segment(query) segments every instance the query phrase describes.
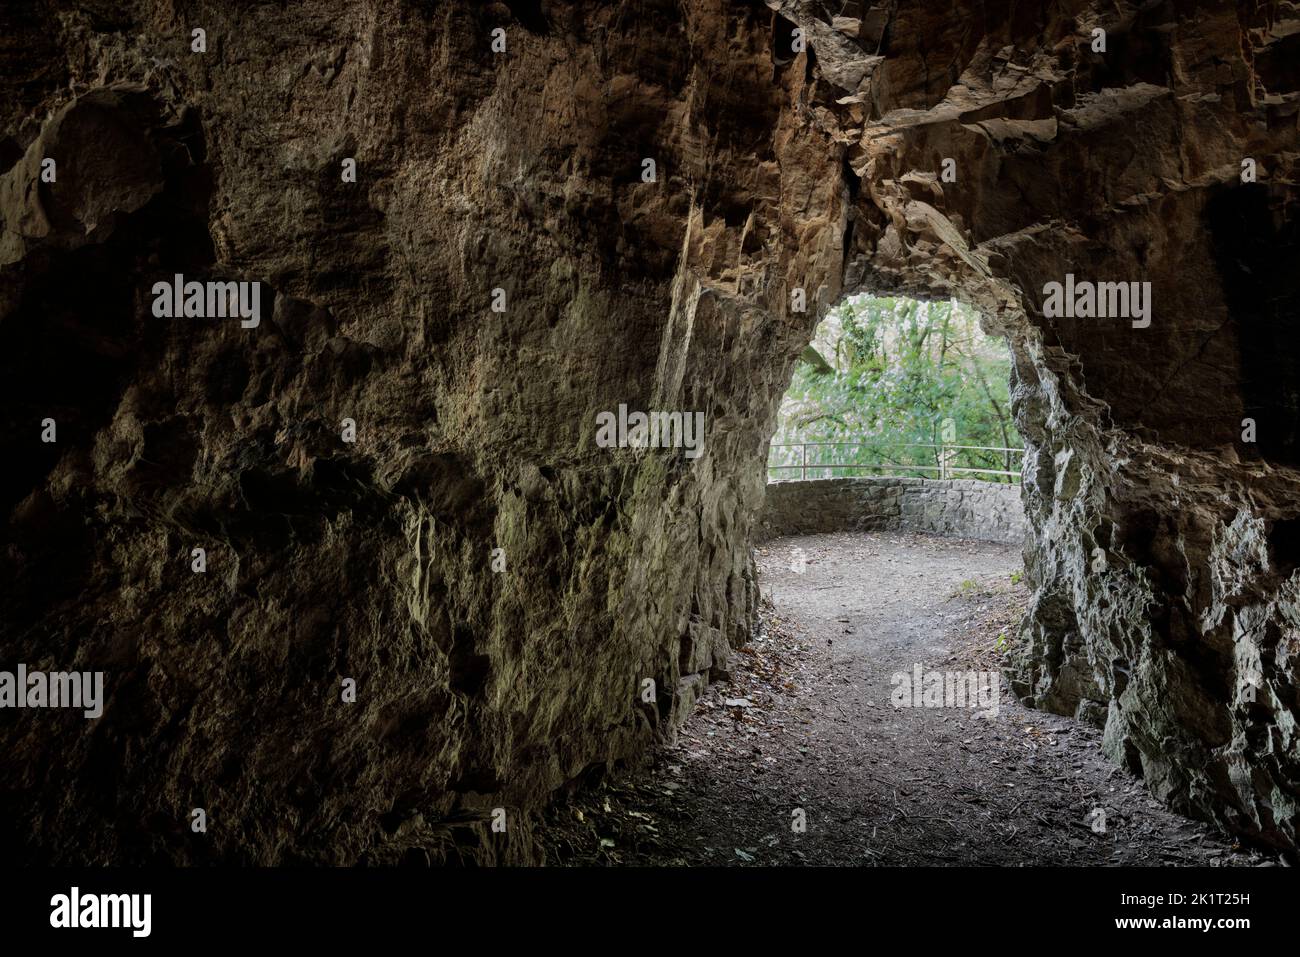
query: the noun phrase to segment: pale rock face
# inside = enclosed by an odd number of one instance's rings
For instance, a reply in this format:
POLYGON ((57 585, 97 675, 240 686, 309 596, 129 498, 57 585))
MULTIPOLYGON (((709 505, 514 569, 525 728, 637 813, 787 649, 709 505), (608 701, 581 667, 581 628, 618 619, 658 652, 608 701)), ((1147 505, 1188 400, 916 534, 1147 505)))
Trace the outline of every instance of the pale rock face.
POLYGON ((535 861, 532 814, 555 790, 637 757, 673 728, 750 627, 757 595, 749 553, 775 408, 821 312, 855 290, 962 297, 979 305, 1014 353, 1017 424, 1026 439, 1027 578, 1035 589, 1014 686, 1031 704, 1105 723, 1107 747, 1176 807, 1281 847, 1296 844, 1298 556, 1296 346, 1297 10, 1287 3, 1257 14, 1175 0, 1146 10, 1067 2, 1045 23, 1015 5, 835 4, 790 0, 623 4, 328 2, 209 11, 203 24, 182 22, 170 4, 68 4, 51 19, 7 10, 0 64, 0 302, 4 539, 0 560, 5 661, 105 670, 107 706, 96 722, 48 712, 2 726, 4 850, 19 861, 535 861), (179 272, 191 279, 262 282, 262 322, 154 318, 148 290, 179 272), (705 412, 704 454, 598 447, 595 416, 618 407, 705 412), (1043 317, 1042 288, 1068 274, 1095 282, 1151 282, 1153 321, 1043 317), (56 184, 34 181, 45 155, 59 160, 56 184), (201 840, 187 826, 194 806, 210 815, 201 840), (44 417, 58 420, 58 443, 39 442, 44 417), (1258 421, 1258 442, 1240 442, 1244 417, 1258 421), (192 28, 206 30, 207 53, 190 52, 192 28), (207 572, 190 571, 193 547, 206 548, 207 572), (1107 30, 1107 52, 1091 52, 1093 27, 1107 30), (1258 161, 1258 182, 1240 182, 1246 157, 1258 161), (490 828, 493 807, 507 808, 505 833, 490 828))

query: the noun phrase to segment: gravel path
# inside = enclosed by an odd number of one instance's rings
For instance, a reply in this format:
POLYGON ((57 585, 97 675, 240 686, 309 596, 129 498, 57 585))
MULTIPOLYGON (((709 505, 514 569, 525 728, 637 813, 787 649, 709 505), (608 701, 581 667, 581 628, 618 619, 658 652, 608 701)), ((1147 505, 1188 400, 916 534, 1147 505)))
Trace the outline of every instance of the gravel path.
POLYGON ((1025 605, 1018 549, 994 544, 884 533, 821 535, 777 540, 757 552, 764 601, 761 636, 734 656, 731 679, 711 686, 673 745, 660 748, 651 768, 606 781, 553 808, 548 829, 549 857, 557 863, 760 865, 787 864, 848 865, 1221 865, 1265 862, 1205 826, 1166 811, 1135 778, 1104 760, 1099 732, 1072 720, 1026 709, 1012 699, 1005 680, 995 677, 1025 605), (965 707, 950 698, 941 706, 894 706, 901 675, 913 676, 919 671, 983 675, 985 698, 965 707), (996 707, 987 695, 999 680, 996 707))

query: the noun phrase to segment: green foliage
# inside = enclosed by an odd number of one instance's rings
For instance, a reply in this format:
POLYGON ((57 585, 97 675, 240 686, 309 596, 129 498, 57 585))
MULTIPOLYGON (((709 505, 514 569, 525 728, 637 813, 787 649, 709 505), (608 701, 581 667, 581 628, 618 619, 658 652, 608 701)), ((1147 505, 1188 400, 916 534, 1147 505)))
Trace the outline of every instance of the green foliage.
MULTIPOLYGON (((936 477, 943 471, 951 476, 1013 482, 1011 477, 956 471, 965 468, 1019 471, 1019 454, 971 450, 948 451, 944 456, 933 444, 1019 448, 1021 441, 1011 421, 1008 387, 1011 360, 1005 344, 981 332, 974 309, 955 301, 930 303, 907 299, 857 297, 836 308, 823 321, 814 340, 798 364, 781 408, 770 464, 800 464, 806 454, 808 463, 850 463, 861 467, 811 470, 808 477, 871 473, 936 477), (848 443, 797 448, 779 448, 783 443, 848 443)), ((770 470, 769 478, 798 477, 799 471, 770 470)))

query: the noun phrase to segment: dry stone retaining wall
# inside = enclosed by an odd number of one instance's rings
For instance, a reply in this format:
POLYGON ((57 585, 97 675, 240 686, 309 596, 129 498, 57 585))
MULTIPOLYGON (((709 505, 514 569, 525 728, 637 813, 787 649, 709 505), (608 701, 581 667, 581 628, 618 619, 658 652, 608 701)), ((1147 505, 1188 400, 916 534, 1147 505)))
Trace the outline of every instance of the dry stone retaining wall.
POLYGON ((909 530, 949 536, 1021 544, 1026 528, 1019 486, 971 480, 941 480, 901 477, 856 477, 778 482, 769 484, 760 525, 762 537, 841 531, 909 530))

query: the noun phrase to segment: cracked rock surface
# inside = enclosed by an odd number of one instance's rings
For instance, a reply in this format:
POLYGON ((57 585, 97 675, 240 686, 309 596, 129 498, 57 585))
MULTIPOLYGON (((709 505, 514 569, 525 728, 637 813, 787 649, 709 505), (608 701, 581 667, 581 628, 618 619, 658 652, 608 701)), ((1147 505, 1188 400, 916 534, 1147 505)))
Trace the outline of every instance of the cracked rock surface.
POLYGON ((1300 787, 1300 588, 1297 207, 1300 10, 1288 2, 1023 5, 710 0, 290 3, 282 6, 48 1, 0 10, 0 374, 1 666, 105 671, 108 700, 99 720, 57 710, 0 714, 0 846, 13 861, 323 863, 536 862, 535 814, 552 794, 665 739, 753 625, 757 596, 750 547, 776 405, 821 313, 853 291, 960 297, 978 305, 1012 349, 1017 426, 1026 439, 1027 579, 1033 590, 1014 687, 1025 703, 1097 723, 1111 757, 1139 771, 1170 806, 1274 847, 1295 847, 1300 787), (595 417, 619 407, 705 412, 704 454, 597 447, 595 417), (154 317, 151 286, 180 273, 190 280, 261 282, 261 323, 154 317), (1152 283, 1152 321, 1045 318, 1041 289, 1070 273, 1083 280, 1152 283), (208 811, 208 833, 190 831, 194 807, 208 811), (207 572, 190 571, 193 548, 206 549, 207 572))

